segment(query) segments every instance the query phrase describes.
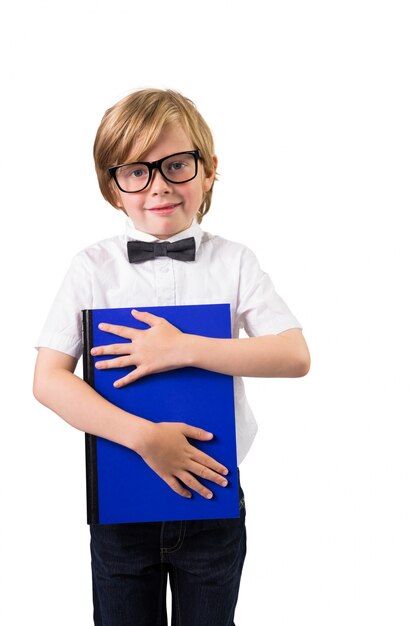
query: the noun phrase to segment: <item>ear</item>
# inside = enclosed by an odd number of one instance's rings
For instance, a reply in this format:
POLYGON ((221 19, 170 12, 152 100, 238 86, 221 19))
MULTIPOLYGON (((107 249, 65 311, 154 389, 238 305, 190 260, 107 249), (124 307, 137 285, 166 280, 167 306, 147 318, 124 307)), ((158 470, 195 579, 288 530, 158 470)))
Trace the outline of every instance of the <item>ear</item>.
POLYGON ((218 162, 218 159, 216 155, 212 155, 212 168, 210 172, 207 172, 204 168, 203 188, 204 192, 206 192, 210 191, 213 185, 215 179, 218 162))

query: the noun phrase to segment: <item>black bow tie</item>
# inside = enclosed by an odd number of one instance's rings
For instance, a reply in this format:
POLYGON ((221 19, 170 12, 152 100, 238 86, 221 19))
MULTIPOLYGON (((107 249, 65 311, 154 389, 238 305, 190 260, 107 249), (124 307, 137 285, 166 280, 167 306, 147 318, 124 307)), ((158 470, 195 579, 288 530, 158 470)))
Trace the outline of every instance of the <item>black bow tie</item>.
POLYGON ((128 256, 130 263, 138 263, 161 256, 168 256, 174 259, 184 261, 195 261, 195 238, 191 237, 174 242, 148 242, 133 240, 135 241, 128 241, 127 246, 128 256))

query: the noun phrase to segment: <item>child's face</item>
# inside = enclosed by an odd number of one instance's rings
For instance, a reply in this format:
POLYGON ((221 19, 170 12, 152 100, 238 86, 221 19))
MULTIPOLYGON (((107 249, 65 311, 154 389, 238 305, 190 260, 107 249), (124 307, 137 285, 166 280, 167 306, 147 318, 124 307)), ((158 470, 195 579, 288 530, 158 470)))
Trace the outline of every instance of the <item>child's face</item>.
MULTIPOLYGON (((118 206, 129 216, 138 230, 152 235, 160 239, 166 239, 175 234, 184 230, 190 226, 202 202, 204 193, 210 190, 214 179, 217 160, 214 155, 213 160, 213 171, 210 175, 206 174, 201 160, 198 161, 198 167, 197 176, 191 181, 180 184, 171 183, 165 180, 159 171, 154 170, 150 183, 143 191, 132 193, 125 193, 117 189, 118 206)), ((167 126, 161 133, 157 141, 147 153, 140 160, 152 162, 173 154, 184 151, 195 150, 196 148, 181 126, 167 126)))

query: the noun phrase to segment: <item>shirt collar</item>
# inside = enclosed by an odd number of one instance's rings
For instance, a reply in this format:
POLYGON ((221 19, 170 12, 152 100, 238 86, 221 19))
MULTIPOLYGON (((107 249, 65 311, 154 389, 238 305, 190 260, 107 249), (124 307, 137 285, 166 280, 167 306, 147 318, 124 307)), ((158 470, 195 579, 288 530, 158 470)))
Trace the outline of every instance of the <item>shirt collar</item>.
MULTIPOLYGON (((175 242, 182 239, 190 237, 194 237, 196 246, 196 252, 197 252, 201 243, 203 232, 195 217, 190 227, 170 237, 163 241, 175 242)), ((129 217, 126 221, 126 232, 127 240, 139 240, 149 242, 162 241, 154 236, 136 229, 131 219, 129 217)))

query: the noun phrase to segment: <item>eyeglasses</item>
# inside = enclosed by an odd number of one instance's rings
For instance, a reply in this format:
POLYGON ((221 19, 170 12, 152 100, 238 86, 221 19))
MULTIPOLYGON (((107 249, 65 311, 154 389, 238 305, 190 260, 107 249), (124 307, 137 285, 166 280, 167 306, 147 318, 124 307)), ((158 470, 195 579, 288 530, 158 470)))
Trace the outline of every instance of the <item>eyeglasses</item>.
POLYGON ((139 162, 127 163, 112 167, 108 169, 109 174, 115 181, 118 187, 122 192, 129 193, 135 193, 144 190, 150 183, 152 176, 153 170, 157 169, 166 181, 171 183, 180 184, 188 182, 192 180, 196 177, 198 169, 198 161, 201 157, 199 150, 193 150, 176 153, 152 162, 139 162))

